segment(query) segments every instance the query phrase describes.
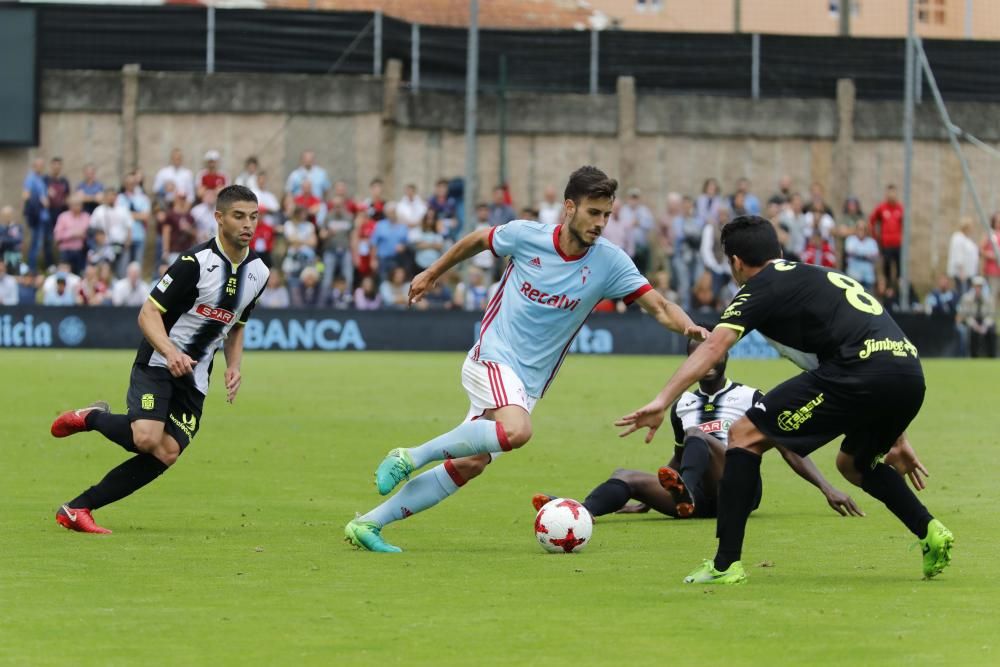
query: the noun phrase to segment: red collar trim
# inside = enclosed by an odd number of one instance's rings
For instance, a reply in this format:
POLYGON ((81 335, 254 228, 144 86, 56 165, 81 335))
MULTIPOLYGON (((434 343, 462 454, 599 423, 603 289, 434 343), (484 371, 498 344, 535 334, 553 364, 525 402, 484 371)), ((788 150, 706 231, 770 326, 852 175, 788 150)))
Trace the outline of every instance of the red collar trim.
POLYGON ((579 255, 572 256, 564 253, 561 249, 559 243, 559 237, 562 226, 562 224, 556 226, 553 235, 553 241, 554 247, 558 255, 565 261, 575 261, 584 257, 590 249, 579 255))

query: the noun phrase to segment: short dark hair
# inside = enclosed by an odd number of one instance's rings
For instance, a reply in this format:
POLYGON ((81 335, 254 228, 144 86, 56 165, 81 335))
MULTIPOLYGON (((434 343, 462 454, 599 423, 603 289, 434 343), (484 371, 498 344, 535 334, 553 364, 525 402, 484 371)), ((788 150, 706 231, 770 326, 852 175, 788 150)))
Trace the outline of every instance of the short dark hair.
POLYGON ((256 204, 258 201, 256 195, 247 187, 239 185, 230 185, 219 191, 216 203, 216 210, 224 212, 228 210, 233 203, 247 201, 252 202, 256 204))
POLYGON ((564 199, 572 200, 577 205, 585 198, 605 198, 614 199, 618 186, 618 181, 610 178, 602 171, 596 167, 590 165, 581 167, 572 173, 564 191, 564 199))
POLYGON ((763 267, 769 260, 781 258, 781 246, 776 232, 771 222, 763 217, 750 215, 737 217, 721 228, 721 241, 724 252, 728 257, 738 257, 746 264, 751 267, 763 267))

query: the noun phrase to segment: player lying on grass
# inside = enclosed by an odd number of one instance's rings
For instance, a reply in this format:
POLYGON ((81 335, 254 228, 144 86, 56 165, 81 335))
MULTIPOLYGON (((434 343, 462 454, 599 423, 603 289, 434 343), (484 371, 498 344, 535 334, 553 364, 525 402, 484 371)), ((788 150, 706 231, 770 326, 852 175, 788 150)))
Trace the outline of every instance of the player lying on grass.
POLYGON ((132 368, 126 400, 128 414, 112 414, 106 401, 62 414, 51 425, 52 436, 63 437, 93 429, 134 456, 106 474, 100 482, 61 506, 56 515, 57 523, 71 530, 92 533, 111 533, 94 522, 91 512, 125 497, 148 484, 170 468, 198 432, 215 352, 222 347, 226 362, 225 381, 228 401, 233 402, 241 384, 240 368, 243 351, 243 327, 267 283, 269 272, 261 259, 248 247, 257 225, 258 207, 254 193, 241 185, 221 189, 215 207, 218 236, 181 254, 154 288, 140 311, 138 322, 144 337, 132 368))
POLYGON ((595 167, 582 167, 571 175, 565 190, 561 225, 519 220, 467 235, 411 282, 410 302, 418 301, 449 268, 486 250, 511 258, 497 291, 485 310, 478 343, 472 348, 462 367, 462 382, 471 404, 465 421, 456 428, 417 447, 392 449, 378 467, 374 476, 379 493, 384 496, 428 462, 444 462, 408 481, 395 496, 345 526, 346 540, 369 551, 390 552, 402 550, 383 541, 381 530, 388 524, 436 505, 481 473, 494 456, 523 446, 532 436, 531 412, 552 382, 576 334, 596 304, 606 298, 636 302, 660 324, 670 330, 701 339, 708 333, 695 325, 681 308, 654 291, 623 250, 601 237, 610 215, 618 183, 595 167))
MULTIPOLYGON (((727 354, 701 377, 698 390, 684 392, 671 408, 670 417, 676 443, 672 459, 656 475, 642 471, 619 469, 606 481, 594 489, 582 503, 595 518, 613 512, 628 513, 644 512, 652 509, 675 518, 712 517, 716 515, 719 481, 722 477, 729 427, 764 396, 758 389, 737 383, 726 377, 727 354), (640 505, 625 505, 630 498, 640 501, 640 505)), ((795 472, 821 490, 830 506, 842 515, 864 516, 851 497, 832 486, 809 459, 779 446, 783 458, 795 472)), ((537 511, 555 496, 536 494, 531 501, 537 511)), ((690 339, 687 352, 690 356, 703 343, 690 339)), ((758 484, 752 509, 759 505, 762 489, 758 484)))
POLYGON ((734 277, 742 286, 705 344, 693 352, 650 403, 618 420, 617 425, 627 427, 622 436, 648 427, 647 442, 652 440, 669 406, 696 380, 719 361, 742 336, 756 328, 806 371, 770 390, 730 427, 717 519, 718 550, 713 560, 707 560, 684 580, 688 583, 740 584, 747 578, 740 561, 747 519, 753 507, 763 453, 779 445, 804 456, 844 434, 836 464, 843 477, 883 503, 917 537, 922 548, 924 578, 936 576, 949 564, 954 539, 951 532, 924 507, 900 474, 908 475, 918 489, 923 487, 921 473, 927 474, 907 441, 905 430, 921 409, 926 387, 917 351, 885 309, 854 280, 836 271, 781 260, 781 247, 772 223, 758 216, 740 216, 723 228, 721 241, 734 277))

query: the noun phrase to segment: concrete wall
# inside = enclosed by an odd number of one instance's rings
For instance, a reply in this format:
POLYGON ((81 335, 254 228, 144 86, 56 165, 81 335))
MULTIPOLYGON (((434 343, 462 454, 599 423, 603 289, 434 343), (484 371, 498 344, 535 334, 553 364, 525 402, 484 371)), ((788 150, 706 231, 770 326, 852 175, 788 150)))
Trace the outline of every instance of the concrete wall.
MULTIPOLYGON (((425 193, 439 176, 454 177, 464 172, 463 97, 426 91, 416 95, 399 86, 399 70, 389 66, 386 78, 159 73, 47 72, 43 79, 41 146, 36 149, 0 149, 0 203, 17 203, 24 173, 33 155, 62 155, 75 182, 85 162, 94 162, 104 183, 117 184, 131 160, 146 173, 148 185, 174 145, 183 149, 189 166, 198 167, 202 153, 211 148, 222 151, 224 169, 235 176, 247 155, 256 154, 271 174, 270 189, 278 191, 304 148, 314 149, 333 177, 344 179, 360 193, 375 174, 387 177, 390 196, 397 196, 405 183, 414 182, 425 193)), ((657 212, 662 212, 667 192, 697 193, 708 175, 719 179, 727 191, 739 177, 749 176, 759 197, 768 197, 781 175, 792 174, 803 192, 813 180, 823 183, 835 205, 850 193, 860 197, 867 211, 880 201, 885 183, 902 181, 901 108, 898 103, 854 101, 851 82, 842 82, 836 100, 758 100, 689 96, 634 96, 634 87, 623 78, 617 95, 509 95, 506 107, 508 178, 517 204, 536 202, 547 183, 561 188, 568 173, 583 163, 597 164, 622 180, 624 187, 638 186, 657 212)), ((925 285, 945 261, 947 240, 960 215, 972 213, 971 199, 932 105, 926 101, 917 113, 913 203, 915 280, 925 285)), ((500 115, 497 97, 484 95, 480 101, 479 169, 480 199, 499 181, 500 115)), ((955 122, 988 142, 1000 143, 1000 105, 968 103, 948 107, 955 122)), ((1000 207, 1000 165, 979 150, 966 148, 978 189, 990 211, 1000 207)))

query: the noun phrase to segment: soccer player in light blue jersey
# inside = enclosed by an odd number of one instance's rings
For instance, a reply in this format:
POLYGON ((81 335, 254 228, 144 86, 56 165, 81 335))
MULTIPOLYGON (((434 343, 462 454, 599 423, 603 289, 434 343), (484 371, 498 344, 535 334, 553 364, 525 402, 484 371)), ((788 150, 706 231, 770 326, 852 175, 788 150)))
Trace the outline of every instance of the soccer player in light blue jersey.
POLYGON ((483 472, 487 464, 502 452, 516 449, 528 442, 532 434, 530 413, 553 381, 576 334, 598 302, 606 298, 635 302, 667 329, 701 340, 708 335, 677 305, 670 302, 652 288, 623 250, 601 237, 610 215, 618 183, 595 167, 585 166, 572 173, 565 189, 561 225, 519 220, 466 235, 411 283, 410 302, 418 302, 451 267, 486 250, 510 259, 498 290, 484 312, 479 342, 472 348, 462 367, 462 383, 472 403, 465 421, 456 428, 417 447, 392 449, 375 471, 375 479, 380 495, 387 495, 402 481, 409 480, 392 498, 346 525, 345 538, 359 548, 380 552, 402 551, 384 541, 380 531, 388 524, 436 505, 483 472), (433 461, 441 463, 410 480, 411 473, 433 461))

